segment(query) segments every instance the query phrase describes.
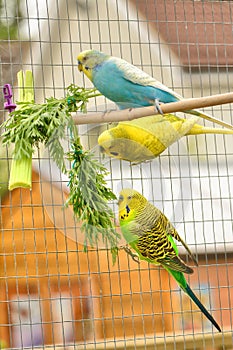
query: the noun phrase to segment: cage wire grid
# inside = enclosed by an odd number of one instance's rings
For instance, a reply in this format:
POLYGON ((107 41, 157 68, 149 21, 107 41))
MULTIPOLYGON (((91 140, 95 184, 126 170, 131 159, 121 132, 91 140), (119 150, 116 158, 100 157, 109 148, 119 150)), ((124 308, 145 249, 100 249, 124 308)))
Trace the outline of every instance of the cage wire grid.
MULTIPOLYGON (((117 196, 122 187, 133 187, 164 212, 198 258, 199 265, 188 279, 188 283, 223 328, 222 334, 218 334, 163 269, 144 262, 137 264, 124 251, 120 251, 116 264, 112 267, 111 254, 101 246, 84 252, 82 236, 70 209, 62 210, 66 198, 67 178, 60 172, 44 149, 35 152, 33 158, 33 191, 19 189, 8 193, 7 188, 11 157, 9 151, 1 146, 0 173, 1 206, 0 333, 1 346, 12 349, 57 348, 115 349, 175 349, 232 348, 232 288, 233 250, 232 227, 233 160, 232 135, 198 135, 180 139, 153 161, 132 166, 127 162, 100 156, 96 138, 108 125, 85 125, 78 128, 83 146, 94 151, 98 159, 109 169, 108 184, 117 196)), ((222 1, 108 0, 97 1, 51 0, 1 0, 0 4, 1 18, 0 69, 1 87, 6 83, 11 83, 15 102, 17 98, 16 74, 20 69, 33 71, 36 102, 42 102, 50 96, 62 97, 69 83, 89 87, 93 85, 78 72, 76 57, 81 51, 92 48, 123 58, 147 72, 185 97, 202 96, 231 91, 233 57, 232 52, 232 19, 233 3, 222 1)), ((217 117, 232 124, 232 113, 229 104, 206 109, 217 117)), ((88 111, 103 111, 117 107, 101 96, 88 104, 88 111)), ((1 122, 9 116, 3 111, 3 94, 1 100, 1 122)), ((184 261, 190 263, 182 247, 177 245, 184 261)), ((110 203, 117 216, 117 203, 110 203)), ((200 119, 201 124, 211 125, 200 119)), ((63 148, 68 149, 69 141, 63 148)))

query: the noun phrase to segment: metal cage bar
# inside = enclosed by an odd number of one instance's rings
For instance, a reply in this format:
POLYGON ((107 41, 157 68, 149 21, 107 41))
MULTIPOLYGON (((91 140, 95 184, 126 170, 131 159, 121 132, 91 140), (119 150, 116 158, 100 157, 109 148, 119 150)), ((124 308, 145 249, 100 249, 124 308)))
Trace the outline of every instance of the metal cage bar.
MULTIPOLYGON (((77 349, 175 349, 232 348, 232 281, 233 256, 232 251, 233 159, 231 135, 204 135, 182 138, 153 161, 132 166, 127 162, 100 157, 97 138, 107 125, 83 125, 78 128, 83 145, 95 152, 97 158, 108 168, 110 173, 106 181, 117 195, 122 187, 133 187, 141 192, 167 215, 198 258, 199 266, 188 280, 193 289, 221 325, 223 333, 217 334, 196 308, 184 295, 163 269, 143 262, 138 265, 124 251, 120 251, 116 264, 112 266, 110 252, 100 247, 83 252, 83 238, 78 224, 74 221, 72 209, 62 210, 67 194, 67 179, 56 167, 44 149, 35 152, 33 158, 33 191, 19 189, 8 193, 7 188, 11 157, 10 150, 0 149, 1 237, 0 262, 0 338, 2 345, 11 349, 77 349)), ((21 69, 33 70, 36 100, 41 103, 50 96, 61 97, 70 83, 91 88, 91 83, 78 72, 76 57, 80 51, 92 48, 123 58, 142 69, 185 97, 197 97, 230 92, 233 71, 232 38, 232 19, 233 3, 228 1, 102 0, 17 0, 0 0, 0 78, 1 86, 8 82, 12 85, 14 101, 17 101, 16 73, 21 69)), ((229 105, 208 108, 209 112, 228 123, 232 123, 232 112, 229 105)), ((116 107, 101 95, 88 105, 88 111, 104 111, 116 107)), ((8 117, 3 108, 3 98, 1 98, 1 122, 8 117)), ((188 261, 182 246, 178 246, 181 256, 188 261)), ((112 206, 117 216, 117 206, 115 201, 112 206)), ((69 149, 68 140, 63 149, 69 149)), ((209 126, 208 122, 199 122, 209 126)))

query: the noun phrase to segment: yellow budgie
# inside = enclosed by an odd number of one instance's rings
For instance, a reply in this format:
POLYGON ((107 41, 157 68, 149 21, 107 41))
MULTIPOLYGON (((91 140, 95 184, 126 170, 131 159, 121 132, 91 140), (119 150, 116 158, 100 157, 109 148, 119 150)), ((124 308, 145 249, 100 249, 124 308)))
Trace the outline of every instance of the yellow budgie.
POLYGON ((168 147, 182 137, 187 135, 212 134, 233 134, 233 130, 217 128, 210 128, 197 124, 199 117, 194 117, 187 119, 170 114, 163 115, 155 115, 124 122, 120 122, 117 126, 105 131, 99 136, 98 141, 101 152, 115 158, 126 160, 134 163, 138 163, 153 159, 159 155, 168 147))

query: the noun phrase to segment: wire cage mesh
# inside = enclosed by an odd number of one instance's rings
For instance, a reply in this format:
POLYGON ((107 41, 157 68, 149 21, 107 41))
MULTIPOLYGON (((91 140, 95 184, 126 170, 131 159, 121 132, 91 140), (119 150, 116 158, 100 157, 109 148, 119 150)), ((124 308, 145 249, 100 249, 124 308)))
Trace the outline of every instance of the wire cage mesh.
MULTIPOLYGON (((134 165, 124 161, 102 157, 99 153, 97 141, 98 136, 107 125, 80 125, 79 134, 85 147, 92 150, 109 170, 107 182, 117 196, 122 187, 133 187, 164 212, 197 256, 199 265, 188 279, 190 285, 221 326, 223 332, 219 335, 163 269, 145 262, 136 263, 124 251, 120 251, 116 264, 112 266, 111 253, 99 246, 84 253, 82 235, 70 208, 62 210, 66 196, 67 180, 42 148, 33 154, 33 190, 17 189, 11 192, 6 191, 11 158, 7 150, 1 146, 0 179, 1 200, 0 303, 0 339, 2 348, 111 349, 203 349, 232 348, 232 290, 233 240, 232 236, 233 160, 232 135, 201 135, 182 138, 151 162, 134 165)), ((142 69, 185 97, 202 96, 230 91, 233 71, 232 41, 233 5, 230 1, 100 0, 29 0, 7 1, 1 0, 0 5, 1 16, 0 71, 1 87, 6 83, 12 84, 14 99, 17 100, 16 72, 21 69, 33 71, 36 102, 43 102, 49 96, 61 97, 69 83, 75 83, 80 86, 91 87, 91 83, 78 72, 76 58, 79 52, 93 48, 124 59, 142 69)), ((229 104, 208 109, 214 116, 232 123, 232 113, 229 104)), ((101 96, 88 104, 88 110, 94 111, 115 108, 113 104, 101 96)), ((1 100, 1 122, 9 116, 3 110, 3 94, 1 100)), ((188 261, 182 246, 178 246, 184 261, 188 261)), ((112 205, 117 216, 117 206, 115 201, 112 205)))

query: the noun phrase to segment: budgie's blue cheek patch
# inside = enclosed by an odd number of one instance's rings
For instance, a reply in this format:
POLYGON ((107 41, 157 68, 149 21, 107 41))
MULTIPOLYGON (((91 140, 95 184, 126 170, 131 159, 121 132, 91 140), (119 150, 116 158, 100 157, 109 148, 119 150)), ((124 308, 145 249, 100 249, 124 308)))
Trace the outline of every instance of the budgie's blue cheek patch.
POLYGON ((126 208, 126 213, 120 216, 121 220, 123 220, 129 216, 130 209, 128 205, 126 205, 125 210, 126 208))

